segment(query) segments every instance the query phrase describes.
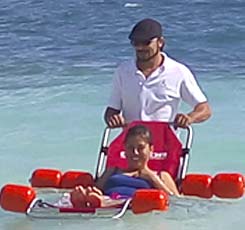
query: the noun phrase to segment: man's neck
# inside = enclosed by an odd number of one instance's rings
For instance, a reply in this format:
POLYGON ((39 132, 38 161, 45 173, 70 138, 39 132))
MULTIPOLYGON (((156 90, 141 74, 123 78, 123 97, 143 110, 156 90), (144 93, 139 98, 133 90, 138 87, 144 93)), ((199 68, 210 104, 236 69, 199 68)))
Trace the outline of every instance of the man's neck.
POLYGON ((152 59, 146 62, 142 62, 136 61, 137 68, 143 73, 146 78, 159 67, 161 66, 164 61, 164 57, 159 51, 159 54, 157 55, 152 59))

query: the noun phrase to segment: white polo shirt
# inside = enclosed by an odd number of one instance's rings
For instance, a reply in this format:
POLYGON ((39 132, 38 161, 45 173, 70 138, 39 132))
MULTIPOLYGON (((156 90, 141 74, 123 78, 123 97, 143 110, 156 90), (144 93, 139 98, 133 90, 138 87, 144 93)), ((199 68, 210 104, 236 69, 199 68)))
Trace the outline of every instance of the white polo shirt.
POLYGON ((164 57, 163 65, 156 69, 151 75, 146 78, 141 71, 137 69, 135 60, 131 60, 123 63, 117 68, 113 82, 113 87, 108 106, 121 111, 127 122, 130 122, 134 120, 141 120, 148 121, 152 120, 159 121, 172 122, 177 114, 181 100, 185 101, 187 103, 192 107, 196 106, 199 103, 207 101, 207 99, 202 92, 190 70, 184 65, 167 56, 165 53, 161 53, 164 57))

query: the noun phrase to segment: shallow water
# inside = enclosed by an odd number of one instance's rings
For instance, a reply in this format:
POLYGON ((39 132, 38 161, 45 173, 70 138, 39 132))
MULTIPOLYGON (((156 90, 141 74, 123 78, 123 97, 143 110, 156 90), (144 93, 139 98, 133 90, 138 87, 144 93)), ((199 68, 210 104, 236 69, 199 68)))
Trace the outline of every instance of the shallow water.
MULTIPOLYGON (((153 17, 162 22, 167 43, 166 50, 170 55, 190 66, 208 97, 213 110, 213 118, 202 124, 194 125, 195 137, 192 150, 189 171, 215 174, 219 172, 244 172, 245 154, 244 135, 245 89, 244 85, 245 77, 244 64, 245 54, 243 46, 245 27, 244 2, 237 0, 231 2, 202 0, 157 2, 147 1, 86 0, 82 1, 31 1, 1 0, 0 5, 0 131, 0 186, 10 182, 27 184, 32 171, 37 168, 55 168, 65 171, 71 169, 94 171, 102 133, 104 126, 102 116, 108 98, 113 72, 117 64, 133 55, 127 36, 134 23, 144 17, 153 17)), ((99 219, 79 220, 31 220, 22 215, 0 211, 0 229, 64 229, 88 229, 92 228, 113 229, 140 229, 145 226, 157 229, 212 229, 230 229, 234 227, 241 230, 245 223, 242 213, 245 207, 243 198, 231 204, 197 205, 192 209, 174 207, 166 213, 138 216, 128 215, 122 220, 99 219)), ((190 109, 184 106, 183 111, 190 109)))

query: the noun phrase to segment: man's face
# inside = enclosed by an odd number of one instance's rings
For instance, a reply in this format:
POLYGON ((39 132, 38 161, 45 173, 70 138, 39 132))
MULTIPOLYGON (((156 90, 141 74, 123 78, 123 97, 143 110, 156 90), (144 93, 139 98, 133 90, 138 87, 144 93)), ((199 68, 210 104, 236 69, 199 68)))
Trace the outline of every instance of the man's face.
POLYGON ((132 41, 131 43, 135 50, 136 54, 137 61, 141 62, 145 62, 149 61, 153 58, 161 51, 161 47, 163 46, 163 38, 154 38, 149 41, 142 42, 140 41, 132 41))

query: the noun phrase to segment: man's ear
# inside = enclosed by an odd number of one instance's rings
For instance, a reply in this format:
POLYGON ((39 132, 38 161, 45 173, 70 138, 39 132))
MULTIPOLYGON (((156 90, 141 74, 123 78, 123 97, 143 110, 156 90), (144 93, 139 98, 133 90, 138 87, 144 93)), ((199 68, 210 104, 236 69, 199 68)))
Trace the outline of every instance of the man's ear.
POLYGON ((159 38, 159 42, 158 45, 159 43, 159 48, 162 50, 163 49, 165 45, 165 41, 164 37, 160 37, 162 38, 159 38))

